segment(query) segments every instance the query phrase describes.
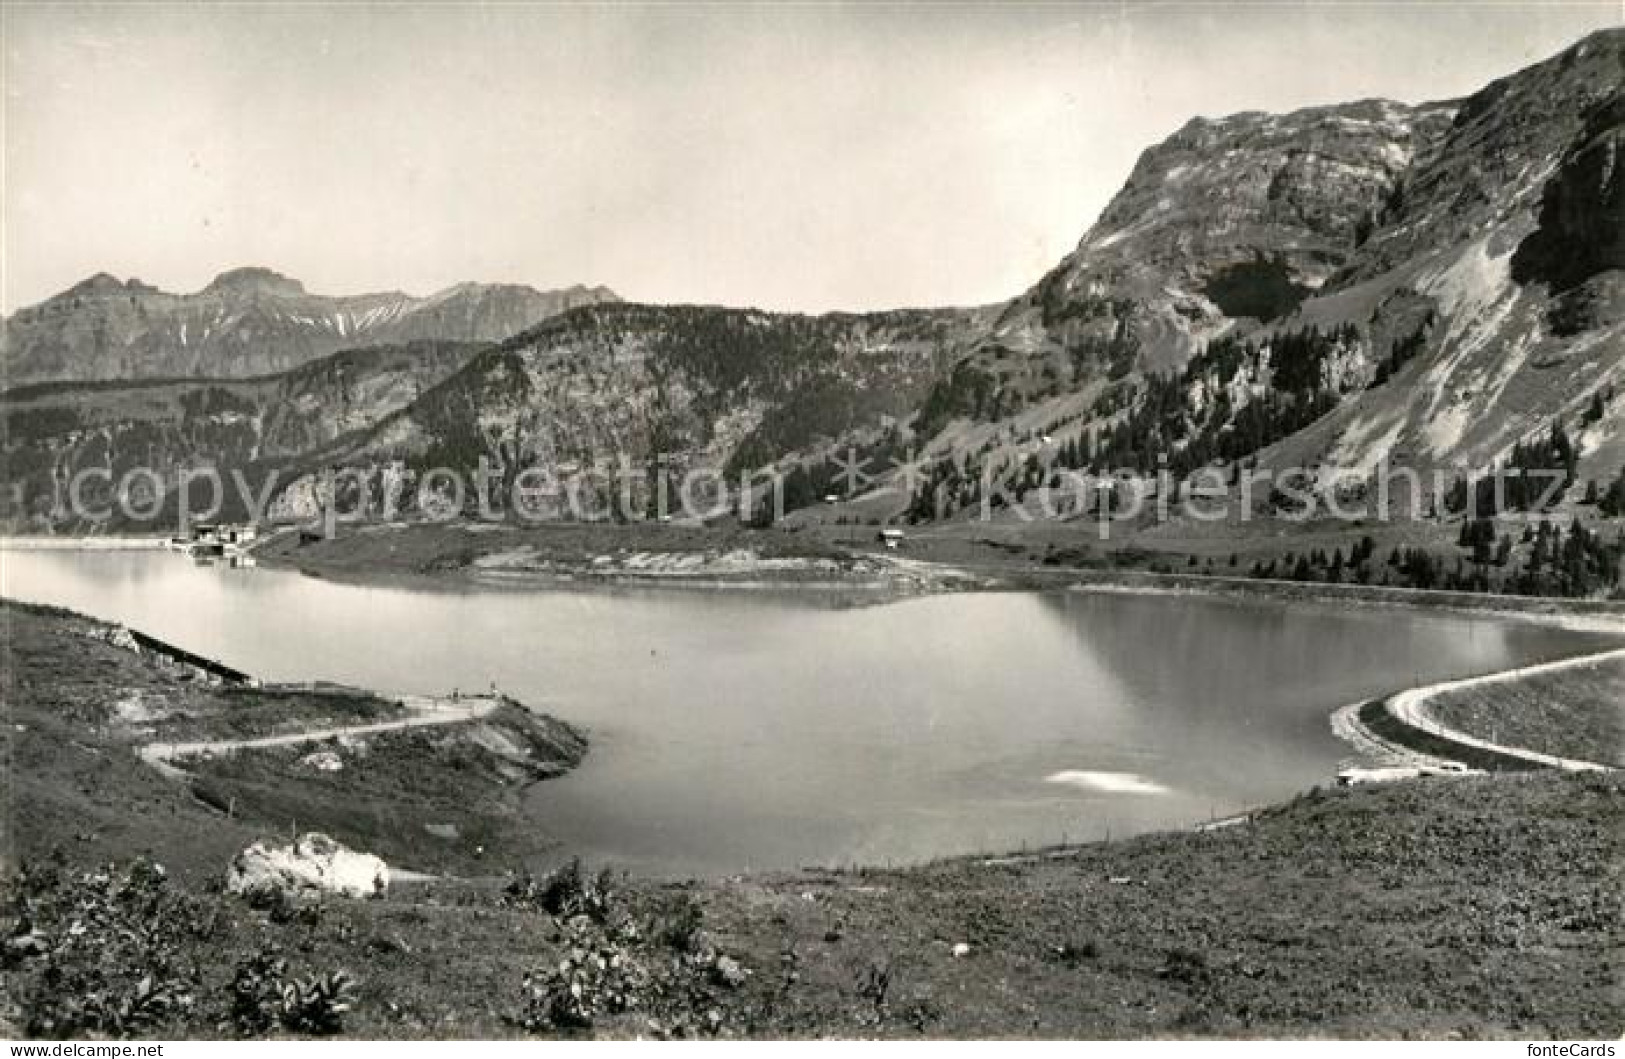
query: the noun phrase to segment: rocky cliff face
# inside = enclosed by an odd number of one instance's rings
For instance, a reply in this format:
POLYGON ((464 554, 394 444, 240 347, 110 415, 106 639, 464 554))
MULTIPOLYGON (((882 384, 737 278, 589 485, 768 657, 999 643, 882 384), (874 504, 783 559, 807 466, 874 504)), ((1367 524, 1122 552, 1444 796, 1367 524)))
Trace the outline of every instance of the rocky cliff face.
POLYGON ((1098 342, 1127 320, 1120 343, 1132 344, 1135 367, 1163 370, 1179 367, 1206 339, 1232 328, 1234 319, 1269 320, 1284 316, 1336 274, 1370 235, 1376 219, 1409 167, 1433 150, 1455 111, 1451 104, 1411 107, 1387 101, 1365 101, 1280 115, 1247 113, 1219 119, 1198 118, 1142 155, 1127 182, 1074 252, 1012 306, 1000 326, 999 340, 1032 349, 1071 352, 1098 342), (1094 308, 1104 300, 1114 305, 1104 328, 1094 308))
POLYGON ((1419 155, 1428 155, 1456 109, 1450 103, 1413 107, 1379 99, 1280 114, 1246 113, 1218 119, 1196 118, 1161 144, 1145 152, 1126 183, 1073 254, 1045 281, 1063 296, 1085 288, 1090 281, 1138 275, 1156 285, 1150 293, 1171 283, 1196 294, 1228 270, 1263 258, 1281 263, 1290 282, 1317 290, 1369 235, 1373 220, 1419 155))
POLYGON ((1469 241, 1491 229, 1509 228, 1508 238, 1522 239, 1564 154, 1586 135, 1587 116, 1620 92, 1625 80, 1625 30, 1596 33, 1550 59, 1498 80, 1463 101, 1436 148, 1414 162, 1387 203, 1377 227, 1339 284, 1344 287, 1401 268, 1405 263, 1469 241))
POLYGON ((1544 282, 1563 293, 1603 272, 1625 269, 1625 156, 1625 92, 1617 92, 1591 108, 1584 126, 1568 147, 1542 191, 1538 228, 1520 244, 1512 262, 1513 276, 1519 283, 1544 282))
POLYGON ((423 299, 395 293, 334 297, 308 294, 299 282, 264 268, 242 268, 223 273, 201 291, 187 296, 163 292, 133 279, 125 282, 101 273, 38 305, 20 310, 5 323, 0 379, 8 388, 40 381, 194 377, 244 377, 281 372, 344 348, 418 340, 495 341, 571 307, 615 299, 607 289, 579 287, 543 293, 524 286, 460 285, 423 299))
MULTIPOLYGON (((1621 183, 1616 171, 1625 85, 1625 31, 1610 31, 1592 36, 1545 62, 1493 83, 1464 101, 1439 148, 1407 172, 1371 238, 1321 297, 1302 306, 1305 317, 1355 321, 1369 336, 1380 301, 1402 291, 1426 299, 1439 323, 1425 349, 1391 383, 1361 393, 1276 456, 1283 461, 1320 456, 1342 463, 1370 464, 1385 457, 1425 466, 1486 466, 1504 458, 1514 444, 1546 430, 1555 419, 1575 426, 1596 396, 1625 381, 1625 285, 1621 183)), ((1617 403, 1607 407, 1603 421, 1588 425, 1583 459, 1610 473, 1619 458, 1625 417, 1617 403)))
POLYGON ((1145 151, 1125 184, 1075 250, 1028 291, 1012 300, 968 358, 958 377, 981 378, 988 397, 975 409, 955 401, 953 377, 940 384, 937 405, 987 421, 1018 414, 1040 419, 1076 421, 1107 391, 1147 375, 1180 371, 1208 343, 1223 336, 1250 332, 1287 317, 1347 267, 1373 232, 1406 172, 1435 153, 1456 111, 1454 103, 1409 106, 1382 99, 1278 114, 1246 113, 1218 119, 1196 118, 1164 142, 1145 151))
MULTIPOLYGON (((1136 436, 1118 455, 1231 460, 1253 452, 1277 465, 1369 467, 1386 458, 1424 467, 1489 464, 1558 417, 1574 423, 1597 395, 1625 380, 1620 153, 1625 31, 1596 33, 1554 58, 1500 80, 1462 101, 1411 106, 1376 100, 1275 115, 1197 119, 1143 155, 1125 186, 1077 248, 1030 291, 1013 301, 938 396, 952 392, 968 371, 984 380, 974 404, 948 402, 961 424, 944 430, 932 448, 948 456, 970 439, 984 447, 1002 432, 979 424, 1009 421, 1005 434, 1077 436, 1131 426, 1136 436), (1334 375, 1294 396, 1266 381, 1248 392, 1282 400, 1267 430, 1240 412, 1246 400, 1227 401, 1226 418, 1195 431, 1210 409, 1168 407, 1163 378, 1177 378, 1196 357, 1224 342, 1251 344, 1253 358, 1283 342, 1310 362, 1292 376, 1334 375), (1253 438, 1251 447, 1234 443, 1238 430, 1253 438)), ((1606 463, 1622 456, 1621 408, 1610 404, 1602 421, 1588 426, 1585 457, 1606 463)), ((1211 378, 1191 398, 1205 401, 1211 378)))

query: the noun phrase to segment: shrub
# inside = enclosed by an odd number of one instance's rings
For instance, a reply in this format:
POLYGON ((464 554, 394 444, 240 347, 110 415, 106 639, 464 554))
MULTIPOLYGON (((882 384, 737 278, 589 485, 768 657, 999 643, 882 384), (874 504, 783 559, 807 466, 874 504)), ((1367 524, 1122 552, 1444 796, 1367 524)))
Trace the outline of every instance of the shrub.
POLYGON ((649 986, 649 977, 627 951, 602 939, 595 941, 580 936, 559 964, 528 973, 523 980, 524 996, 520 1012, 509 1020, 527 1031, 554 1029, 575 1030, 590 1029, 600 1015, 620 1013, 637 1006, 638 994, 649 986))
POLYGON ((1205 956, 1199 952, 1181 948, 1175 948, 1166 952, 1164 965, 1158 972, 1159 977, 1189 985, 1205 982, 1210 974, 1205 956))
POLYGON ((283 1026, 292 1032, 315 1035, 332 1035, 342 1031, 344 1015, 354 1007, 356 983, 344 970, 311 976, 283 985, 279 1015, 283 1026))
POLYGON ((553 915, 567 920, 583 914, 597 923, 605 923, 610 919, 613 875, 607 868, 595 877, 584 872, 580 859, 576 858, 567 865, 548 873, 539 880, 526 873, 509 884, 505 895, 509 903, 534 905, 553 915))
POLYGON ((874 1017, 877 1021, 884 1018, 887 1008, 888 997, 892 983, 892 972, 889 964, 871 963, 860 977, 857 986, 857 996, 872 1003, 874 1017))
POLYGON ((238 964, 230 987, 231 1001, 229 1013, 232 1024, 241 1035, 252 1037, 263 1036, 271 1030, 278 1020, 286 962, 267 949, 238 964))
POLYGON ((312 1035, 332 1035, 343 1031, 343 1016, 355 1006, 356 982, 343 970, 296 979, 288 978, 286 961, 272 949, 267 949, 238 964, 231 987, 230 1022, 243 1036, 260 1037, 278 1027, 293 1033, 312 1035))
POLYGON ((194 1004, 194 998, 178 967, 186 943, 192 938, 212 936, 219 924, 201 903, 172 889, 161 865, 139 859, 122 871, 111 865, 99 870, 70 872, 54 866, 24 866, 5 884, 5 914, 15 925, 5 951, 9 990, 19 1001, 30 1036, 64 1038, 91 1034, 121 1036, 152 1032, 194 1004))
POLYGON ((1092 960, 1098 958, 1100 954, 1098 945, 1093 939, 1080 942, 1069 941, 1053 946, 1051 950, 1054 959, 1069 966, 1074 966, 1085 960, 1092 960))
POLYGON ((685 896, 675 906, 662 914, 651 934, 662 944, 679 952, 690 952, 694 950, 696 939, 700 936, 703 919, 703 913, 697 903, 685 896))

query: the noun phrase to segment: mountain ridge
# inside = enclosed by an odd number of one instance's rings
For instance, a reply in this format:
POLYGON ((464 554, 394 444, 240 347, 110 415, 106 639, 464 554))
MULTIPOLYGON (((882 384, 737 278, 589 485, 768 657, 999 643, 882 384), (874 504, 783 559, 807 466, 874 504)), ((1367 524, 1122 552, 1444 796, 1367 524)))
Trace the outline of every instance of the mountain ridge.
POLYGON ((421 339, 495 341, 567 308, 618 298, 609 288, 579 285, 545 292, 519 284, 461 283, 421 298, 396 291, 331 296, 309 293, 301 282, 263 266, 246 266, 223 271, 200 290, 186 295, 163 291, 133 278, 124 282, 102 271, 37 304, 22 308, 3 322, 5 338, 0 377, 7 389, 36 382, 151 377, 244 377, 276 373, 359 344, 395 344, 421 339))
MULTIPOLYGON (((1142 153, 1121 189, 1072 251, 1022 294, 984 308, 806 315, 721 307, 581 304, 491 342, 421 395, 324 448, 313 464, 421 468, 435 458, 467 471, 480 459, 566 469, 610 452, 730 471, 769 467, 811 478, 821 496, 838 449, 865 451, 881 466, 867 482, 866 517, 955 518, 982 495, 960 477, 974 460, 994 487, 1020 493, 1060 471, 1216 466, 1308 469, 1329 492, 1340 488, 1326 468, 1369 472, 1391 459, 1424 467, 1491 467, 1559 419, 1577 428, 1581 465, 1609 471, 1625 458, 1621 406, 1609 396, 1625 379, 1625 256, 1618 217, 1625 92, 1625 30, 1606 30, 1460 99, 1411 105, 1381 99, 1193 120, 1142 153)), ((307 473, 282 512, 307 514, 319 499, 307 473)), ((445 303, 456 315, 484 295, 451 289, 445 303)))
MULTIPOLYGON (((279 473, 346 434, 361 431, 435 387, 485 345, 428 339, 405 343, 344 350, 279 373, 245 378, 164 378, 33 384, 0 394, 0 436, 3 440, 8 509, 0 518, 22 526, 61 527, 78 532, 93 527, 96 521, 65 511, 68 489, 79 472, 106 470, 85 476, 82 491, 90 510, 110 509, 118 480, 136 468, 148 468, 172 489, 183 473, 210 470, 227 479, 234 471, 257 483, 273 471, 279 473)), ((245 519, 250 512, 234 506, 231 516, 245 519)))

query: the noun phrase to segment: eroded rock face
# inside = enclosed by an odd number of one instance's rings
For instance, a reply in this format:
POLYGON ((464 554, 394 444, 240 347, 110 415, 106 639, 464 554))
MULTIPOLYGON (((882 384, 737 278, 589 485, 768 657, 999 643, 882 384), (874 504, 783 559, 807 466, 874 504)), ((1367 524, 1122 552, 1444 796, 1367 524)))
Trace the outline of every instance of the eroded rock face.
MULTIPOLYGON (((930 399, 971 420, 996 421, 1023 414, 1022 429, 1056 431, 1084 417, 1117 414, 1116 397, 1080 413, 1066 394, 1185 371, 1194 356, 1223 337, 1261 343, 1278 334, 1352 327, 1359 335, 1322 364, 1321 390, 1337 399, 1334 413, 1299 430, 1270 457, 1279 466, 1335 460, 1367 468, 1388 452, 1423 465, 1494 461, 1534 425, 1578 414, 1597 387, 1618 375, 1625 267, 1625 134, 1622 130, 1625 31, 1601 31, 1460 101, 1413 106, 1374 100, 1276 115, 1246 113, 1220 119, 1197 118, 1143 154, 1126 184, 1072 254, 1005 310, 968 359, 930 399), (985 378, 971 402, 950 403, 952 381, 985 378), (1394 351, 1402 346, 1410 369, 1400 385, 1376 385, 1395 370, 1394 351), (1055 412, 1046 429, 1036 411, 1051 402, 1055 412)), ((1189 388, 1188 411, 1206 409, 1221 379, 1189 388)), ((1596 430, 1598 447, 1619 431, 1612 412, 1596 430)))
POLYGON ((1625 268, 1625 91, 1592 110, 1583 129, 1543 189, 1538 229, 1521 243, 1512 263, 1513 277, 1521 282, 1545 281, 1558 291, 1566 291, 1603 271, 1625 268))
POLYGON ((1436 148, 1419 157, 1381 218, 1381 223, 1341 281, 1345 286, 1378 275, 1428 253, 1475 239, 1487 230, 1509 225, 1520 238, 1529 230, 1529 215, 1540 206, 1542 189, 1599 106, 1618 93, 1625 68, 1625 30, 1597 32, 1553 58, 1497 80, 1465 100, 1436 148))
POLYGON ((287 893, 322 892, 360 898, 382 895, 389 888, 390 874, 387 864, 379 857, 350 850, 325 835, 313 832, 302 835, 292 844, 276 845, 263 841, 255 843, 236 855, 228 869, 226 883, 228 892, 248 895, 276 891, 287 893))
POLYGON ((1198 118, 1142 155, 1131 176, 1062 269, 1069 289, 1076 289, 1080 280, 1121 270, 1146 270, 1189 290, 1202 285, 1224 269, 1263 258, 1282 261, 1291 279, 1311 289, 1319 287, 1368 235, 1375 218, 1412 162, 1432 147, 1454 116, 1453 104, 1410 106, 1384 100, 1368 100, 1344 105, 1306 109, 1282 115, 1245 113, 1219 119, 1198 118))
POLYGON ((1057 379, 1079 384, 1142 372, 1178 371, 1204 345, 1246 320, 1254 325, 1285 317, 1347 267, 1377 225, 1407 171, 1434 152, 1454 118, 1454 103, 1411 106, 1382 99, 1275 114, 1249 112, 1218 119, 1198 118, 1143 153, 1125 184, 1076 248, 1027 293, 1013 300, 971 359, 975 367, 998 380, 999 410, 1008 411, 1055 394, 1057 379))

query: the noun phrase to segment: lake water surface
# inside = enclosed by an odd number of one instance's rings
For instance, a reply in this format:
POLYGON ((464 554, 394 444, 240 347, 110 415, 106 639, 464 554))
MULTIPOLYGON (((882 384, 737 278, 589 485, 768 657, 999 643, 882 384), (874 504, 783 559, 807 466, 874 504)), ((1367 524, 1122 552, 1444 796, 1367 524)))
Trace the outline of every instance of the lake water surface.
POLYGON ((896 863, 1180 826, 1280 799, 1330 778, 1348 749, 1331 735, 1327 716, 1339 705, 1411 685, 1579 653, 1609 643, 1604 637, 1509 620, 1413 610, 1073 592, 952 594, 853 609, 818 590, 504 590, 340 584, 283 570, 200 567, 173 552, 0 552, 0 593, 119 621, 269 680, 329 679, 402 694, 499 688, 590 731, 591 752, 575 774, 534 787, 528 803, 538 825, 590 860, 651 872, 715 874, 809 864, 896 863))

